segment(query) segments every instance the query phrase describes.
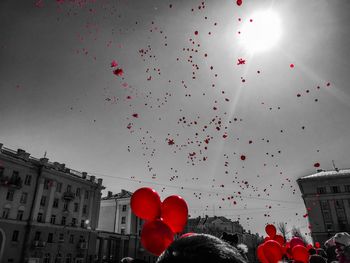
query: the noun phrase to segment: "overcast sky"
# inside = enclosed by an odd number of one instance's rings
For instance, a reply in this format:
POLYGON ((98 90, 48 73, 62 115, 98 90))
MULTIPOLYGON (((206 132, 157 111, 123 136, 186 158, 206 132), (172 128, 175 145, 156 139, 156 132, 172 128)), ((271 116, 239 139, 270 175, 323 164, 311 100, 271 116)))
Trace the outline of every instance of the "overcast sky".
POLYGON ((172 194, 182 195, 188 203, 191 216, 222 215, 240 221, 246 229, 262 233, 266 223, 287 222, 290 228, 294 225, 307 232, 308 221, 303 216, 306 212, 296 181, 299 177, 316 172, 315 164, 319 163, 322 169, 333 169, 332 162, 340 169, 349 167, 350 145, 350 92, 349 87, 350 1, 316 0, 244 1, 240 7, 233 1, 175 1, 153 0, 37 1, 3 0, 0 5, 0 141, 8 148, 22 148, 39 158, 46 152, 50 160, 64 163, 70 168, 95 174, 103 178, 106 189, 115 192, 125 189, 133 191, 142 186, 150 186, 160 192, 162 198, 172 194), (270 9, 280 17, 282 32, 279 42, 269 50, 251 55, 239 44, 240 28, 256 10, 270 9), (124 71, 121 77, 112 73, 117 67, 124 71), (238 58, 245 59, 245 64, 237 65, 238 58), (110 67, 114 59, 119 66, 110 67))

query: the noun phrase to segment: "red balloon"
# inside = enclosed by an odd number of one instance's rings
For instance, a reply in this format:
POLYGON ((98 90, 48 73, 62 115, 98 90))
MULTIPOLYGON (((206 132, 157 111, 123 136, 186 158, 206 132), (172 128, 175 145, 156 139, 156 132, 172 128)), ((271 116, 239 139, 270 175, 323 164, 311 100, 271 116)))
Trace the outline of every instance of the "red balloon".
POLYGON ((268 240, 270 241, 265 242, 263 248, 264 254, 267 259, 269 263, 277 263, 282 259, 283 255, 282 247, 281 246, 277 241, 273 240, 268 240))
POLYGON ((268 224, 265 228, 266 233, 272 238, 274 238, 276 234, 276 227, 274 225, 270 224, 268 224))
POLYGON ((263 246, 264 246, 264 242, 263 244, 259 245, 257 249, 257 256, 258 258, 261 263, 269 263, 269 262, 265 256, 263 246))
POLYGON ((236 3, 239 7, 240 6, 242 5, 242 0, 237 0, 236 3))
POLYGON ((290 242, 290 246, 292 250, 294 247, 294 246, 298 245, 305 246, 304 242, 298 237, 293 237, 290 242))
POLYGON ((282 235, 277 234, 276 236, 275 234, 274 240, 278 242, 281 246, 284 245, 285 241, 282 235))
POLYGON ((315 242, 315 248, 320 248, 320 243, 319 242, 315 242))
POLYGON ((146 222, 142 228, 141 237, 141 243, 146 250, 155 255, 158 256, 172 243, 174 238, 174 234, 171 230, 168 225, 167 225, 159 219, 154 220, 146 222))
POLYGON ((144 187, 145 188, 141 188, 134 192, 131 198, 131 208, 134 214, 140 218, 146 220, 153 220, 157 218, 160 218, 161 208, 161 203, 159 194, 154 190, 150 188, 144 187))
POLYGON ((174 233, 178 233, 182 232, 184 228, 187 223, 188 215, 188 209, 187 205, 185 201, 182 197, 175 195, 167 197, 162 203, 161 206, 161 216, 164 222, 165 223, 169 226, 174 233))
POLYGON ((306 247, 301 245, 297 245, 293 247, 292 252, 293 258, 295 261, 299 261, 304 263, 308 263, 309 259, 309 255, 308 251, 306 247))
POLYGON ((269 240, 270 240, 272 239, 268 236, 267 235, 264 239, 264 243, 265 242, 269 240))
POLYGON ((307 244, 307 247, 306 245, 307 250, 311 250, 309 249, 313 248, 313 245, 311 244, 307 244))

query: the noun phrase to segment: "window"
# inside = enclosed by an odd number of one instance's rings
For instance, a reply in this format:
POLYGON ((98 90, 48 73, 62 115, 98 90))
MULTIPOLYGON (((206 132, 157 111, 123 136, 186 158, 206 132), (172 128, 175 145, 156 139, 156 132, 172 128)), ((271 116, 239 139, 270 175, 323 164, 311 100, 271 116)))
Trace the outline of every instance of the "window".
POLYGON ((42 196, 41 199, 40 204, 41 206, 45 206, 46 202, 46 196, 42 196))
POLYGON ((39 212, 37 216, 37 222, 42 222, 43 220, 43 213, 39 212))
POLYGON ((56 192, 61 193, 62 187, 62 183, 57 183, 56 192))
POLYGON ((85 199, 88 200, 89 198, 89 191, 87 189, 85 192, 85 199))
POLYGON ((11 201, 13 201, 14 195, 14 190, 10 189, 9 189, 7 193, 6 200, 11 201))
POLYGON ((49 233, 48 236, 47 243, 53 243, 53 233, 49 233))
POLYGON ((0 177, 2 177, 4 173, 4 167, 0 167, 0 177))
POLYGON ((12 238, 12 242, 17 242, 18 240, 19 235, 19 231, 18 230, 14 230, 13 233, 12 238))
POLYGON ((326 187, 317 187, 317 193, 320 194, 325 194, 326 192, 326 187))
POLYGON ((5 208, 3 209, 2 218, 7 219, 9 217, 10 209, 11 208, 5 208))
POLYGON ((76 218, 72 218, 72 225, 75 226, 77 222, 77 219, 76 218))
POLYGON ((350 185, 345 185, 345 190, 346 192, 350 192, 350 185))
POLYGON ((66 255, 66 259, 65 263, 72 263, 72 254, 68 254, 66 255))
POLYGON ((77 188, 76 191, 76 196, 79 197, 80 197, 80 188, 77 188))
POLYGON ((50 263, 50 253, 46 253, 44 256, 43 261, 43 263, 50 263))
POLYGON ((69 238, 69 243, 73 244, 74 242, 74 236, 72 233, 69 238))
POLYGON ((67 185, 66 191, 69 192, 71 192, 71 187, 72 189, 71 185, 67 185))
POLYGON ((125 235, 125 229, 123 227, 121 230, 121 235, 125 235))
POLYGON ((58 252, 58 254, 56 256, 55 263, 62 263, 62 254, 58 252))
POLYGON ((83 208, 83 214, 86 215, 87 213, 87 205, 84 205, 83 208))
POLYGON ((44 189, 49 189, 49 185, 50 181, 47 179, 45 179, 44 184, 44 189))
POLYGON ((74 212, 78 212, 79 204, 78 203, 74 203, 74 212))
POLYGON ((36 231, 34 238, 35 241, 39 241, 40 240, 41 232, 40 231, 36 231))
POLYGON ((64 201, 63 211, 64 209, 64 211, 68 211, 68 201, 64 201))
POLYGON ((26 204, 28 195, 28 193, 22 192, 21 199, 20 198, 20 203, 25 204, 26 204))
POLYGON ((322 211, 323 210, 329 210, 329 204, 327 200, 322 200, 324 201, 320 201, 322 211))
POLYGON ((122 211, 125 212, 127 209, 127 205, 123 205, 122 207, 122 211))
POLYGON ((55 198, 53 202, 53 208, 58 208, 59 206, 59 199, 57 198, 55 198))
POLYGON ((125 224, 126 222, 126 217, 123 216, 121 219, 121 224, 125 224))
POLYGON ((330 211, 323 211, 324 222, 325 221, 327 223, 332 222, 332 217, 330 211))
POLYGON ((21 221, 23 218, 24 211, 22 210, 18 210, 16 219, 21 221))
POLYGON ((85 220, 81 220, 81 225, 80 223, 81 228, 84 228, 85 226, 85 220))
POLYGON ((59 242, 64 242, 64 235, 65 234, 61 233, 59 235, 59 242))
POLYGON ((338 186, 333 186, 331 187, 332 193, 340 193, 340 187, 338 186))
POLYGON ((56 220, 56 215, 51 215, 50 223, 53 224, 55 224, 56 220))
POLYGON ((31 181, 32 177, 31 175, 26 175, 24 184, 30 186, 31 185, 31 181))

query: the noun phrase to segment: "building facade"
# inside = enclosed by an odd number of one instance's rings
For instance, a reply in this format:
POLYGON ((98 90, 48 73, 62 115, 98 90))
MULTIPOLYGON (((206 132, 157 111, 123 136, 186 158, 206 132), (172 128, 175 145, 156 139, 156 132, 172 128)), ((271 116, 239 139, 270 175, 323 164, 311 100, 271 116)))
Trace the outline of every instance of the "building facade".
POLYGON ((140 241, 140 237, 143 224, 143 221, 141 220, 132 213, 130 203, 132 194, 133 193, 122 189, 120 193, 114 194, 109 191, 106 197, 101 198, 101 203, 98 228, 97 252, 98 258, 98 262, 119 262, 124 257, 129 257, 142 259, 148 262, 156 262, 156 257, 148 253, 142 247, 140 241))
POLYGON ((308 214, 309 223, 312 237, 314 242, 318 241, 318 242, 322 243, 338 232, 350 232, 350 170, 343 170, 327 171, 319 170, 317 173, 302 177, 297 180, 308 214))
POLYGON ((102 179, 96 179, 95 177, 66 168, 64 164, 52 163, 46 158, 37 159, 32 157, 26 151, 19 149, 15 151, 5 148, 0 143, 0 262, 9 263, 20 263, 24 262, 39 263, 56 263, 93 262, 95 257, 97 234, 96 230, 98 222, 102 185, 102 179))

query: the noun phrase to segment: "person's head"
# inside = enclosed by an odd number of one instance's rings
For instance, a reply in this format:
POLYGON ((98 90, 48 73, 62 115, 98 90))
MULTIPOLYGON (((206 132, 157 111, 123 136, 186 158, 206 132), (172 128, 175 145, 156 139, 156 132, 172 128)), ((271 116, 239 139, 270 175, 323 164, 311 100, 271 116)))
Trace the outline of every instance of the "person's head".
POLYGON ((181 238, 173 242, 160 256, 157 261, 157 263, 245 263, 245 261, 237 250, 237 249, 225 242, 220 239, 210 235, 204 234, 197 234, 187 237, 181 238))
POLYGON ((234 246, 235 246, 238 244, 239 238, 238 240, 238 235, 236 234, 231 234, 224 232, 223 231, 223 235, 222 233, 221 239, 225 241, 234 246))

